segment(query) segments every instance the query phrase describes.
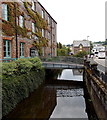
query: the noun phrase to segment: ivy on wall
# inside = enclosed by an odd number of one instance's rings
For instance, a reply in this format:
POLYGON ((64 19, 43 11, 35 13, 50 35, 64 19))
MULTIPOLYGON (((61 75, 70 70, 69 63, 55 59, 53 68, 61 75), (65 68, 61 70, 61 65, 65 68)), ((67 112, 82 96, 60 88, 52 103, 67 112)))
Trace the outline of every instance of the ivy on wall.
POLYGON ((4 35, 13 36, 15 35, 15 29, 17 29, 17 34, 23 36, 21 37, 26 37, 28 38, 31 37, 27 35, 27 28, 24 26, 22 29, 19 25, 15 26, 15 8, 16 10, 16 17, 20 17, 19 16, 24 14, 24 13, 20 11, 19 6, 19 4, 18 3, 14 3, 16 4, 16 9, 13 2, 3 2, 8 5, 8 21, 3 20, 2 28, 3 32, 4 35))
POLYGON ((29 3, 28 2, 24 2, 24 5, 28 13, 28 14, 33 20, 36 25, 37 31, 36 29, 36 33, 31 33, 37 36, 38 38, 38 40, 35 40, 33 43, 34 46, 38 49, 39 55, 42 55, 42 47, 47 47, 48 46, 48 42, 49 40, 43 37, 42 36, 41 29, 48 30, 48 25, 47 21, 46 21, 41 17, 42 16, 38 14, 40 13, 32 11, 29 7, 29 3))
POLYGON ((44 20, 41 16, 41 14, 40 16, 38 12, 34 12, 29 8, 28 3, 29 2, 24 2, 24 5, 27 11, 29 16, 35 21, 36 25, 37 28, 40 29, 48 29, 48 25, 47 21, 44 20))
POLYGON ((15 2, 2 2, 8 5, 8 21, 3 20, 2 28, 3 34, 4 35, 11 36, 15 36, 15 29, 17 29, 17 34, 21 36, 21 37, 25 37, 29 39, 30 39, 30 37, 31 35, 28 35, 28 32, 31 32, 32 35, 35 35, 38 37, 38 40, 34 40, 33 44, 37 49, 39 53, 39 55, 42 55, 42 47, 47 47, 48 45, 48 39, 47 39, 43 37, 42 38, 42 34, 41 29, 47 30, 48 29, 48 25, 47 21, 44 20, 39 13, 33 11, 29 8, 29 4, 28 2, 24 2, 24 6, 28 15, 29 15, 31 19, 28 19, 34 21, 35 25, 36 23, 36 28, 34 29, 37 29, 35 33, 33 33, 30 29, 29 31, 27 27, 26 29, 25 23, 23 28, 19 26, 20 25, 15 26, 15 9, 16 9, 16 15, 17 19, 20 15, 24 15, 24 12, 20 10, 20 6, 16 1, 15 5, 16 3, 16 8, 15 8, 14 3, 15 2))

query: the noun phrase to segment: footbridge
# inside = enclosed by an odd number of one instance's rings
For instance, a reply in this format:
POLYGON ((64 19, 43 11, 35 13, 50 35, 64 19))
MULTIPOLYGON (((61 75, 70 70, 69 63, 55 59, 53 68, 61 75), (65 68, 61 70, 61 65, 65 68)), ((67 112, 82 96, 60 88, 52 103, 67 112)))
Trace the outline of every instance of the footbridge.
POLYGON ((63 56, 65 57, 55 57, 47 58, 43 57, 41 58, 43 66, 47 69, 49 68, 53 69, 51 68, 55 69, 56 68, 69 69, 83 69, 84 67, 83 62, 84 64, 84 62, 83 58, 79 58, 68 56, 70 57, 66 56, 68 57, 63 56))
POLYGON ((69 69, 83 69, 84 67, 84 66, 80 64, 76 64, 72 63, 73 64, 67 63, 63 63, 49 62, 43 62, 42 64, 45 68, 49 69, 50 67, 51 69, 54 68, 52 69, 56 68, 69 69))

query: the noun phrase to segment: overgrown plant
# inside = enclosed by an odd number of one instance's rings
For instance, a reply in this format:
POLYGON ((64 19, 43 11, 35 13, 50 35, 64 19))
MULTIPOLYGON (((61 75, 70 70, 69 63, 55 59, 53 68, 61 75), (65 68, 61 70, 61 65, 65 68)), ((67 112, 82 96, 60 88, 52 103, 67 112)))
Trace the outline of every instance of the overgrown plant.
POLYGON ((2 95, 3 103, 2 101, 3 107, 2 106, 3 116, 5 116, 6 115, 13 110, 20 101, 29 96, 29 94, 39 87, 43 82, 45 78, 45 73, 40 60, 39 58, 35 57, 36 58, 31 58, 24 60, 26 59, 20 59, 15 62, 3 63, 2 70, 3 68, 3 71, 2 76, 3 74, 2 81, 2 95))

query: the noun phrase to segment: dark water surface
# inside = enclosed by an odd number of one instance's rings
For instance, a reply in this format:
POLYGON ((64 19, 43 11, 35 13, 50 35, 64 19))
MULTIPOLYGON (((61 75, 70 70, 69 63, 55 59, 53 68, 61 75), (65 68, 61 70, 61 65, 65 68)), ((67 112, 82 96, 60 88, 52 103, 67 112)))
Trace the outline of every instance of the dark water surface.
POLYGON ((96 120, 97 119, 90 99, 90 98, 86 96, 88 95, 86 90, 79 84, 78 86, 78 82, 76 83, 77 85, 72 85, 72 81, 70 85, 70 80, 74 80, 81 81, 83 80, 82 71, 66 69, 67 70, 54 70, 54 73, 53 70, 46 70, 47 74, 46 75, 46 80, 44 85, 43 85, 32 93, 29 98, 26 99, 17 105, 17 106, 11 113, 6 116, 6 118, 11 118, 18 119, 22 118, 24 119, 26 118, 30 120, 38 119, 42 118, 46 120, 53 118, 84 118, 92 120, 96 120), (53 84, 56 79, 57 78, 60 80, 59 84, 53 84), (63 80, 68 80, 68 85, 66 81, 66 84, 62 82, 63 80), (96 119, 91 119, 94 118, 96 119))

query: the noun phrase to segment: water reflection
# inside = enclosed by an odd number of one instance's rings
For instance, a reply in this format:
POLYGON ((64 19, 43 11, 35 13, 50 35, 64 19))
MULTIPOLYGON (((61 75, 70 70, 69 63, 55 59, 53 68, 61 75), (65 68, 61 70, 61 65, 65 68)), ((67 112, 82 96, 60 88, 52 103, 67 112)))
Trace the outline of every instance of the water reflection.
MULTIPOLYGON (((87 110, 86 107, 84 98, 85 94, 87 95, 86 91, 84 95, 84 91, 81 85, 73 85, 71 81, 62 82, 62 80, 57 80, 59 81, 58 83, 60 84, 53 84, 56 83, 58 75, 62 75, 61 72, 63 73, 62 70, 55 70, 53 73, 53 70, 47 70, 48 72, 46 75, 46 80, 44 85, 43 85, 30 95, 31 96, 18 104, 14 111, 13 111, 4 118, 4 119, 8 118, 12 119, 19 120, 19 118, 23 118, 22 119, 26 118, 29 120, 33 119, 37 120, 42 118, 42 120, 46 120, 54 118, 88 118, 86 111, 87 110), (50 83, 52 84, 46 84, 50 81, 54 81, 50 83), (55 73, 55 77, 54 75, 55 73), (56 80, 53 80, 54 79, 56 80)), ((77 72, 69 69, 70 70, 65 70, 68 77, 68 73, 72 78, 78 78, 79 80, 81 79, 76 76, 77 72), (76 73, 74 74, 72 73, 76 73), (71 76, 73 75, 73 77, 71 76), (75 75, 76 77, 74 77, 75 75)), ((90 108, 91 104, 87 104, 87 108, 90 109, 90 108)), ((93 111, 92 113, 89 112, 89 116, 91 114, 92 118, 93 116, 93 111)), ((85 97, 86 100, 88 98, 86 97, 85 97)), ((94 108, 92 107, 91 107, 92 110, 94 108)), ((83 76, 81 75, 79 74, 79 76, 83 76)), ((77 83, 79 83, 78 81, 77 83)), ((81 73, 82 75, 82 72, 81 73)), ((82 80, 82 77, 81 78, 82 80)))
POLYGON ((56 118, 78 118, 76 117, 83 118, 87 118, 87 116, 85 112, 85 105, 83 97, 83 89, 81 88, 71 87, 67 86, 63 88, 63 86, 59 87, 44 85, 46 86, 43 86, 33 93, 32 93, 30 97, 25 100, 18 105, 15 110, 5 117, 8 118, 13 118, 17 119, 22 118, 27 118, 29 119, 34 118, 38 119, 43 118, 41 119, 56 118))
POLYGON ((81 95, 80 97, 58 97, 57 100, 57 105, 54 110, 50 118, 87 118, 87 115, 85 111, 85 104, 84 99, 81 95))
POLYGON ((55 89, 51 89, 47 87, 43 86, 39 88, 39 89, 32 93, 30 97, 26 99, 22 102, 18 104, 14 111, 13 111, 4 118, 4 119, 9 118, 14 119, 16 120, 20 118, 23 119, 27 118, 29 120, 33 119, 37 118, 35 119, 41 119, 39 118, 45 119, 49 118, 52 113, 52 112, 55 107, 57 103, 56 98, 56 91, 55 89))
POLYGON ((84 72, 80 69, 81 70, 76 69, 66 69, 62 70, 62 71, 61 75, 58 75, 58 79, 69 80, 83 81, 83 75, 82 77, 83 73, 84 72))

